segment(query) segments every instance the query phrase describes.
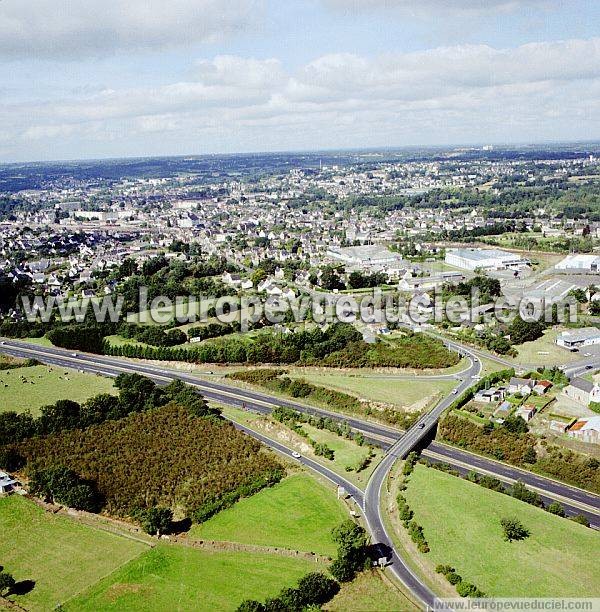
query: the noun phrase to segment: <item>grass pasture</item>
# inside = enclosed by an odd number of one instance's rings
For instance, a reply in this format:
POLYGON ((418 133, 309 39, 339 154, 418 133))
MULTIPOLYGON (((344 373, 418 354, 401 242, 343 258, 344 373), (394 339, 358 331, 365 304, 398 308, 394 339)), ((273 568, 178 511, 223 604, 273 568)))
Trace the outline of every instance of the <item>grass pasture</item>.
POLYGON ((7 571, 11 572, 17 581, 34 581, 33 588, 26 594, 10 597, 17 603, 28 610, 49 610, 92 585, 106 575, 144 552, 149 547, 142 543, 77 523, 68 517, 50 514, 25 498, 15 495, 0 499, 0 524, 2 531, 0 542, 0 562, 7 571))
POLYGON ((329 612, 368 612, 372 611, 383 612, 416 612, 419 608, 415 605, 381 576, 377 570, 361 572, 352 582, 343 584, 341 589, 334 599, 324 605, 323 609, 329 612))
POLYGON ((251 497, 242 499, 232 507, 219 513, 204 523, 192 527, 189 537, 197 539, 236 542, 255 545, 270 546, 334 556, 336 547, 330 536, 331 529, 348 517, 342 503, 336 499, 334 491, 325 487, 312 477, 305 474, 297 474, 289 477, 273 487, 265 489, 251 497))
POLYGON ((61 399, 70 399, 78 402, 82 402, 100 393, 114 393, 114 387, 111 379, 86 373, 81 373, 76 370, 40 365, 6 370, 0 370, 0 411, 12 411, 21 412, 30 410, 33 415, 38 415, 40 407, 53 403, 61 399))
POLYGON ((399 407, 410 407, 414 405, 421 407, 424 402, 439 393, 447 394, 457 382, 452 380, 429 379, 425 376, 417 376, 408 379, 392 378, 380 378, 348 374, 341 372, 328 372, 309 370, 305 372, 295 368, 291 373, 292 377, 305 378, 308 382, 335 390, 351 394, 366 400, 395 405, 399 407))
POLYGON ((217 552, 189 547, 160 544, 158 546, 114 572, 65 605, 64 609, 68 611, 91 611, 96 612, 113 610, 121 612, 142 610, 146 612, 214 610, 233 612, 244 599, 263 600, 277 595, 282 588, 294 585, 303 576, 312 571, 322 571, 323 567, 305 559, 285 557, 273 554, 261 554, 229 551, 217 552))
POLYGON ((422 526, 431 551, 422 557, 432 570, 436 564, 451 564, 465 580, 473 583, 489 596, 504 597, 597 597, 600 580, 600 568, 597 561, 600 555, 600 534, 592 530, 500 493, 494 492, 464 480, 431 468, 417 465, 404 494, 417 522, 422 526), (531 532, 530 538, 510 543, 503 540, 500 520, 505 517, 517 517, 531 532))
POLYGON ((545 331, 543 336, 532 342, 527 342, 517 346, 518 355, 514 360, 515 365, 519 365, 523 364, 527 365, 534 364, 537 366, 549 366, 566 364, 581 358, 577 353, 572 353, 556 344, 556 339, 563 329, 558 328, 556 329, 549 329, 545 331))

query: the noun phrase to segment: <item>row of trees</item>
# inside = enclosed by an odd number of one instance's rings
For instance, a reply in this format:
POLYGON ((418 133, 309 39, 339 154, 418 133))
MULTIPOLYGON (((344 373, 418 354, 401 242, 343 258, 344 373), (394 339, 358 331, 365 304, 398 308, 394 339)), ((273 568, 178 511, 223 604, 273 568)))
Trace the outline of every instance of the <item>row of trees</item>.
MULTIPOLYGON (((509 495, 519 500, 534 506, 545 509, 547 512, 563 517, 567 517, 563 507, 559 502, 555 502, 545 505, 541 497, 538 493, 527 488, 522 482, 518 481, 511 486, 507 485, 498 479, 488 475, 481 475, 473 471, 471 471, 463 477, 467 480, 485 488, 504 494, 509 495)), ((430 463, 426 461, 423 463, 429 467, 443 471, 457 477, 461 476, 459 472, 446 463, 430 463)), ((589 523, 587 519, 584 515, 578 515, 570 518, 577 522, 589 527, 589 523)))
MULTIPOLYGON (((374 344, 368 344, 362 341, 355 341, 315 362, 314 365, 322 365, 332 367, 392 367, 422 369, 435 368, 441 369, 454 366, 459 362, 460 356, 456 353, 448 350, 441 341, 424 334, 414 334, 409 332, 398 338, 391 340, 380 341, 374 344)), ((307 365, 312 364, 308 360, 307 365)))
POLYGON ((108 355, 134 357, 161 360, 175 360, 200 363, 280 363, 284 364, 301 363, 318 363, 333 352, 341 350, 351 342, 360 342, 362 352, 367 351, 370 346, 362 342, 362 335, 351 324, 337 323, 324 330, 317 328, 309 330, 302 330, 292 334, 269 333, 261 334, 253 338, 223 338, 191 347, 153 347, 127 344, 121 345, 114 345, 105 341, 103 351, 108 355))
POLYGON ((532 434, 522 432, 522 427, 494 427, 493 424, 481 426, 472 421, 449 412, 440 422, 438 428, 439 435, 443 440, 467 449, 519 466, 528 466, 535 471, 600 494, 600 461, 575 452, 558 447, 546 445, 541 454, 536 451, 536 439, 532 434))
POLYGON ((470 597, 481 598, 485 597, 485 593, 484 593, 474 585, 463 580, 463 579, 452 566, 440 564, 436 566, 436 572, 443 575, 451 585, 455 586, 458 594, 462 597, 470 597))
POLYGON ((318 609, 333 598, 339 591, 339 584, 334 580, 321 573, 310 573, 300 579, 295 588, 284 588, 277 597, 267 599, 264 604, 255 600, 244 600, 237 609, 237 612, 267 612, 271 611, 288 612, 295 612, 301 610, 318 609))
POLYGON ((359 413, 364 412, 361 402, 353 396, 337 391, 324 388, 310 383, 304 379, 292 379, 285 375, 285 370, 269 369, 230 373, 228 377, 237 380, 258 385, 270 390, 286 394, 294 398, 309 399, 317 403, 326 405, 338 411, 349 413, 359 413))
POLYGON ((186 333, 179 329, 165 329, 161 326, 157 325, 146 325, 124 324, 119 329, 119 333, 122 337, 136 340, 140 342, 154 346, 170 347, 186 343, 188 339, 186 333))

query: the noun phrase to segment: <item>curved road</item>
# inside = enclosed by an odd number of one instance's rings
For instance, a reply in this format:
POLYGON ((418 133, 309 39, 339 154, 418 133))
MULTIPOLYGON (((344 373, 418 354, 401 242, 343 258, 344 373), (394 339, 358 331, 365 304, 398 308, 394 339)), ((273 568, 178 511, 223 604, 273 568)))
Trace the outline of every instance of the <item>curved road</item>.
MULTIPOLYGON (((387 454, 374 471, 368 483, 365 495, 365 516, 371 532, 377 541, 388 547, 392 552, 390 571, 428 608, 433 607, 435 595, 400 557, 395 552, 392 538, 388 534, 383 518, 382 507, 384 499, 383 490, 386 485, 389 473, 397 459, 405 458, 435 427, 440 416, 453 402, 457 396, 468 389, 473 383, 472 376, 478 376, 481 370, 481 362, 467 353, 471 360, 468 376, 458 387, 457 394, 447 397, 437 404, 433 410, 423 416, 396 442, 392 445, 387 454)), ((461 352, 466 353, 464 347, 461 352)))
MULTIPOLYGON (((187 373, 151 365, 104 356, 79 353, 74 358, 72 352, 54 347, 44 347, 19 341, 5 340, 0 350, 16 356, 36 358, 46 363, 60 367, 75 368, 108 376, 115 376, 123 372, 136 372, 147 376, 159 384, 165 384, 177 378, 195 387, 208 399, 227 405, 238 407, 246 406, 256 412, 268 415, 274 406, 281 405, 309 414, 327 417, 346 422, 354 429, 363 433, 367 441, 388 450, 403 436, 403 432, 389 426, 348 416, 262 393, 212 381, 207 381, 187 373)), ((424 449, 424 455, 431 458, 437 457, 458 468, 466 466, 481 473, 488 473, 504 479, 521 480, 527 485, 547 494, 562 503, 584 504, 580 509, 585 511, 587 506, 600 514, 600 497, 582 490, 491 459, 433 441, 424 449)), ((426 419, 430 426, 422 434, 428 434, 437 417, 447 406, 443 401, 436 410, 420 420, 426 419)), ((477 375, 479 364, 475 363, 469 369, 470 374, 457 389, 461 390, 471 385, 473 375, 477 375)), ((600 526, 600 519, 596 516, 592 523, 600 526)), ((451 402, 458 393, 450 398, 451 402)), ((587 517, 594 518, 588 512, 587 517)))
MULTIPOLYGON (((389 569, 413 594, 424 606, 432 606, 435 596, 395 552, 393 544, 384 524, 381 505, 387 477, 396 460, 404 457, 423 442, 433 431, 441 414, 459 395, 470 387, 481 371, 481 362, 470 350, 453 342, 444 341, 448 347, 468 357, 472 365, 460 374, 465 376, 454 393, 437 404, 433 410, 423 416, 404 435, 390 427, 307 406, 261 393, 201 379, 182 372, 105 356, 71 352, 53 347, 44 347, 18 341, 4 340, 0 346, 0 351, 17 356, 34 357, 44 362, 62 367, 78 368, 90 372, 111 376, 124 372, 135 372, 146 375, 162 385, 176 378, 195 386, 208 399, 235 406, 246 406, 258 412, 269 413, 274 405, 283 405, 315 415, 326 416, 345 421, 353 428, 362 432, 374 442, 389 450, 374 472, 365 493, 341 477, 318 463, 307 458, 300 458, 301 463, 344 489, 363 509, 366 522, 374 542, 387 547, 391 554, 389 569)), ((489 473, 507 481, 518 479, 546 494, 545 499, 571 500, 575 503, 589 505, 592 511, 600 506, 597 496, 575 488, 510 466, 437 443, 431 443, 425 454, 455 465, 464 472, 472 469, 481 473, 489 473)), ((284 446, 237 423, 238 428, 290 458, 292 452, 284 446)), ((577 508, 569 507, 569 511, 578 512, 577 508)), ((597 519, 598 515, 591 512, 592 519, 597 519)))

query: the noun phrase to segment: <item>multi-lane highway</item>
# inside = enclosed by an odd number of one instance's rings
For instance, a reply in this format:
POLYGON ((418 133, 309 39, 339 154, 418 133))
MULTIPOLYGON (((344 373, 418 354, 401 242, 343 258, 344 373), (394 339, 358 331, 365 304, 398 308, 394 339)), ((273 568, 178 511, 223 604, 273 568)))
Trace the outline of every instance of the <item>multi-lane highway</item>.
MULTIPOLYGON (((247 408, 267 415, 275 405, 284 405, 306 413, 344 420, 354 429, 363 433, 368 441, 373 442, 388 451, 374 472, 364 493, 349 482, 317 462, 306 458, 299 458, 302 463, 338 486, 342 486, 363 510, 373 541, 388 547, 391 552, 390 570, 423 605, 432 605, 434 594, 395 552, 392 540, 387 532, 382 514, 383 493, 389 472, 398 458, 403 458, 414 448, 422 446, 432 433, 440 416, 460 393, 469 388, 481 371, 481 362, 468 348, 446 341, 450 348, 468 357, 471 365, 462 372, 454 375, 457 379, 456 393, 445 398, 430 412, 422 416, 412 428, 404 433, 391 427, 309 406, 296 402, 271 396, 267 394, 201 378, 185 372, 124 359, 68 351, 53 347, 45 347, 14 340, 2 340, 0 346, 0 351, 16 356, 34 358, 60 367, 73 368, 108 376, 116 376, 122 372, 144 374, 159 384, 165 384, 174 379, 180 379, 196 388, 208 399, 222 404, 247 408)), ((561 501, 569 514, 585 514, 594 526, 600 527, 600 496, 489 459, 432 441, 423 452, 432 461, 443 461, 455 467, 463 473, 470 470, 492 475, 507 483, 520 480, 543 495, 544 499, 561 501)), ((240 425, 235 425, 290 458, 292 452, 284 446, 260 434, 240 425)))
MULTIPOLYGON (((147 376, 159 384, 165 384, 174 379, 180 379, 196 388, 209 400, 236 407, 245 407, 259 413, 268 414, 275 405, 282 405, 317 416, 326 416, 347 422, 353 429, 362 433, 368 441, 378 445, 385 450, 392 448, 405 434, 398 429, 378 423, 344 415, 256 391, 241 388, 221 382, 200 378, 189 373, 149 364, 124 359, 73 352, 53 347, 43 347, 20 341, 4 340, 0 348, 2 352, 17 356, 35 358, 46 363, 62 367, 79 369, 107 376, 115 376, 124 372, 136 372, 147 376)), ((486 474, 492 474, 507 482, 520 480, 530 487, 547 493, 560 501, 574 504, 573 510, 599 509, 600 497, 585 491, 469 452, 434 441, 428 443, 422 454, 433 460, 442 460, 458 468, 465 467, 486 474)), ((415 442, 415 434, 425 438, 439 415, 454 398, 458 397, 459 391, 471 385, 481 365, 473 362, 466 376, 462 372, 463 382, 457 381, 457 394, 447 398, 436 407, 435 411, 424 416, 411 431, 410 441, 415 442)))
POLYGON ((343 488, 348 496, 358 505, 361 510, 364 508, 364 493, 356 486, 336 473, 328 469, 318 462, 306 457, 295 457, 293 451, 287 447, 262 434, 236 422, 233 422, 234 426, 239 430, 255 438, 287 458, 298 462, 326 479, 337 486, 343 488))
POLYGON ((467 376, 456 389, 456 395, 450 395, 437 404, 432 411, 423 415, 406 433, 391 446, 386 455, 374 471, 368 483, 365 494, 365 519, 374 538, 388 547, 392 551, 392 562, 390 569, 423 604, 432 609, 434 603, 435 595, 423 582, 403 559, 396 554, 393 542, 385 525, 382 507, 385 499, 384 490, 390 472, 396 460, 404 458, 421 443, 435 427, 442 413, 447 409, 457 396, 467 390, 473 383, 473 376, 479 376, 481 369, 481 365, 478 359, 468 354, 471 364, 467 376))

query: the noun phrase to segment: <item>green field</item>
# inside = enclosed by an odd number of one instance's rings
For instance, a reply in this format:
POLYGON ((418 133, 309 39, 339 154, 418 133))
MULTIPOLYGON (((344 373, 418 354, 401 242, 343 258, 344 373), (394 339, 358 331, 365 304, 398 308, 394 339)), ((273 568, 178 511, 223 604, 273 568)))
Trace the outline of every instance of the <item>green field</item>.
POLYGON ((43 337, 29 338, 19 339, 20 341, 40 346, 46 347, 50 347, 54 346, 50 340, 44 336, 43 337))
POLYGON ((420 403, 438 393, 448 393, 457 382, 450 380, 429 379, 425 376, 416 376, 410 379, 380 378, 346 374, 337 372, 333 373, 318 371, 305 371, 293 370, 290 374, 294 377, 304 378, 309 382, 325 387, 355 395, 362 399, 396 405, 402 407, 410 407, 418 402, 420 403))
POLYGON ((298 579, 311 571, 323 571, 323 567, 305 559, 280 556, 273 554, 260 554, 227 551, 217 552, 176 545, 160 545, 111 574, 64 606, 65 610, 98 612, 103 610, 134 611, 191 611, 204 610, 233 611, 245 599, 263 600, 277 595, 282 588, 295 585, 298 579))
MULTIPOLYGON (((318 442, 323 443, 333 450, 335 454, 334 463, 345 472, 347 467, 355 467, 362 459, 368 455, 369 451, 368 446, 360 446, 354 442, 345 438, 341 437, 334 433, 324 429, 319 429, 313 426, 306 424, 302 424, 302 429, 307 432, 310 438, 318 442)), ((331 463, 328 459, 326 463, 331 463)))
MULTIPOLYGON (((518 356, 512 360, 516 364, 534 364, 537 366, 549 366, 565 364, 582 358, 576 353, 572 353, 565 349, 556 345, 555 341, 559 333, 564 330, 559 328, 546 330, 542 337, 532 342, 527 342, 521 345, 515 347, 518 352, 518 356)), ((512 359, 508 358, 509 362, 512 359)))
POLYGON ((302 551, 334 556, 336 551, 336 547, 330 536, 331 529, 348 517, 342 503, 336 499, 335 490, 327 488, 312 477, 305 474, 296 474, 287 478, 273 488, 265 489, 249 498, 242 499, 232 507, 221 512, 203 524, 193 526, 189 536, 195 539, 224 541, 285 548, 302 551))
POLYGON ((292 433, 288 427, 262 415, 222 405, 223 414, 229 418, 283 444, 289 448, 305 454, 358 486, 365 487, 372 472, 382 458, 382 451, 377 447, 373 448, 374 456, 369 466, 359 472, 345 470, 346 466, 356 467, 359 461, 368 454, 368 447, 360 446, 353 441, 339 436, 326 430, 321 430, 306 424, 301 425, 315 441, 326 443, 336 453, 333 461, 314 455, 308 441, 292 433), (285 438, 277 434, 285 431, 285 438))
POLYGON ((41 406, 51 404, 61 399, 67 399, 82 402, 91 397, 101 393, 114 393, 114 388, 112 380, 108 378, 66 369, 41 365, 0 371, 0 411, 11 411, 22 412, 29 409, 33 415, 38 414, 41 406), (21 380, 22 375, 26 381, 21 380))
POLYGON ((0 526, 2 533, 0 540, 0 564, 15 577, 18 582, 31 580, 35 583, 32 590, 27 594, 11 597, 20 605, 29 610, 51 610, 58 604, 88 588, 104 576, 148 549, 145 544, 80 524, 67 517, 54 515, 43 510, 32 502, 17 495, 0 499, 0 526))
POLYGON ((431 550, 424 558, 433 568, 437 564, 451 564, 465 580, 473 583, 489 596, 508 597, 597 597, 600 580, 600 534, 592 530, 500 493, 494 492, 464 480, 431 468, 417 465, 405 493, 409 505, 415 514, 415 520, 422 525, 431 550), (505 517, 517 517, 531 532, 529 539, 510 543, 503 540, 500 520, 505 517))
POLYGON ((361 572, 351 583, 343 583, 340 591, 333 600, 323 606, 323 610, 334 612, 366 612, 370 611, 385 612, 416 612, 419 608, 404 596, 400 592, 381 577, 377 570, 361 572))

